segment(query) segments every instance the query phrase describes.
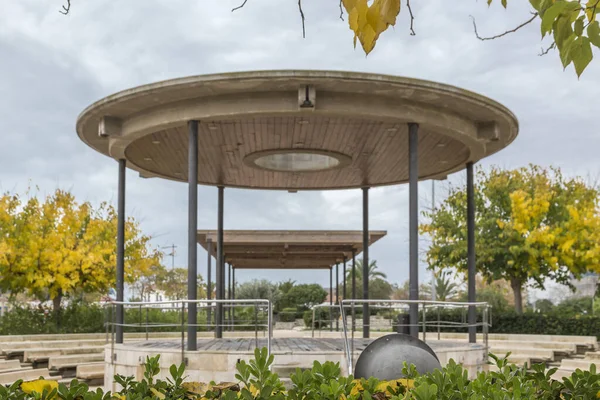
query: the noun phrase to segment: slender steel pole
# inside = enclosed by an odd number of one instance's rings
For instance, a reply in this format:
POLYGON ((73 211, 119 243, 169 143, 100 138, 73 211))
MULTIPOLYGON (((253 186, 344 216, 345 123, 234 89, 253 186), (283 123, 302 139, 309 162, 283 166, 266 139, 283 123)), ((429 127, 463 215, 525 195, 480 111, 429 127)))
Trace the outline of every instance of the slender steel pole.
MULTIPOLYGON (((419 296, 418 285, 419 285, 418 276, 418 175, 418 133, 419 125, 415 123, 408 123, 409 133, 409 279, 410 291, 409 300, 418 300, 419 296)), ((410 334, 414 337, 418 337, 419 332, 418 319, 418 304, 411 304, 409 308, 410 334)))
MULTIPOLYGON (((340 264, 336 263, 335 273, 336 277, 336 289, 335 302, 336 306, 339 306, 339 265, 340 264)), ((336 318, 336 331, 339 331, 339 318, 336 318)))
MULTIPOLYGON (((352 299, 356 301, 356 251, 354 248, 352 251, 352 299)), ((353 301, 352 306, 352 331, 354 334, 355 328, 355 318, 356 320, 355 311, 355 306, 353 301)))
MULTIPOLYGON (((232 299, 231 294, 231 287, 232 273, 232 269, 231 264, 228 264, 227 270, 228 276, 227 280, 228 282, 227 299, 231 300, 232 299)), ((228 315, 229 323, 230 327, 229 330, 232 330, 232 321, 233 323, 232 316, 232 305, 230 302, 228 309, 228 315)))
MULTIPOLYGON (((475 210, 474 185, 473 162, 467 163, 467 226, 468 274, 468 302, 476 302, 476 284, 475 286, 476 272, 475 235, 475 210)), ((468 313, 469 335, 469 343, 476 343, 476 310, 475 306, 469 306, 468 313)))
MULTIPOLYGON (((198 196, 198 121, 188 121, 189 139, 188 152, 188 187, 189 191, 188 196, 188 300, 197 300, 197 240, 198 196)), ((197 350, 197 303, 191 302, 188 306, 187 349, 191 351, 197 350)))
POLYGON ((211 280, 212 268, 211 263, 212 265, 212 239, 207 239, 207 251, 208 255, 207 264, 207 285, 206 283, 207 291, 206 296, 208 300, 207 315, 207 330, 210 330, 210 326, 212 322, 212 312, 211 308, 212 302, 209 300, 212 300, 212 286, 211 280))
POLYGON ((332 304, 333 306, 333 268, 331 267, 329 273, 330 271, 329 277, 330 275, 329 300, 329 306, 330 304, 329 311, 329 316, 330 324, 329 322, 330 330, 331 332, 333 329, 333 312, 332 314, 333 309, 332 304))
MULTIPOLYGON (((125 199, 126 177, 126 160, 121 158, 118 162, 119 167, 118 184, 117 228, 117 243, 116 280, 117 302, 124 302, 124 261, 125 239, 125 199)), ((124 309, 123 304, 118 304, 116 310, 116 343, 123 344, 123 335, 124 309)))
MULTIPOLYGON (((231 297, 234 301, 235 299, 235 284, 236 286, 235 279, 235 270, 234 266, 231 266, 232 280, 231 293, 231 297)), ((232 326, 231 330, 234 331, 235 315, 235 305, 236 304, 232 303, 231 314, 232 315, 231 322, 232 326)))
POLYGON ((343 289, 343 293, 342 300, 347 299, 346 281, 347 279, 347 259, 346 255, 344 255, 343 264, 343 289))
MULTIPOLYGON (((432 271, 431 292, 431 300, 436 302, 437 298, 437 285, 436 276, 434 271, 432 271)), ((432 180, 432 201, 431 212, 433 213, 435 209, 435 180, 432 180)))
MULTIPOLYGON (((368 192, 369 188, 363 188, 363 253, 362 278, 363 294, 362 298, 365 300, 369 300, 369 224, 369 213, 368 192)), ((367 302, 364 302, 362 307, 363 311, 363 338, 369 338, 370 334, 370 321, 369 306, 367 302)))
MULTIPOLYGON (((218 209, 217 244, 216 285, 217 295, 217 300, 223 300, 224 296, 224 259, 223 236, 223 218, 224 196, 224 188, 220 185, 218 188, 218 209)), ((216 308, 216 321, 215 334, 216 338, 222 338, 223 312, 223 303, 217 303, 216 308)))

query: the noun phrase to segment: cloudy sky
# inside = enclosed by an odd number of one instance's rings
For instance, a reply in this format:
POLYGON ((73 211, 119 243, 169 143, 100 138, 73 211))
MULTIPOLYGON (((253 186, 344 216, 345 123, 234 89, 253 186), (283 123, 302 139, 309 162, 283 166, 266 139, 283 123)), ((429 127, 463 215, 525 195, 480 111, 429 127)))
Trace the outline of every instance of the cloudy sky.
MULTIPOLYGON (((439 81, 479 92, 508 106, 520 120, 520 136, 511 146, 479 164, 518 167, 531 163, 560 166, 569 175, 597 175, 600 171, 597 92, 600 85, 600 61, 593 62, 579 81, 571 68, 564 73, 556 52, 540 58, 541 43, 538 23, 500 40, 481 42, 475 38, 469 14, 477 18, 481 35, 494 34, 509 29, 529 18, 528 2, 513 0, 506 11, 498 3, 488 9, 485 1, 414 0, 417 36, 409 36, 407 11, 403 10, 396 28, 383 34, 375 50, 367 57, 352 45, 352 33, 339 17, 338 0, 304 0, 307 33, 304 40, 296 0, 249 0, 242 10, 231 12, 242 0, 130 0, 126 1, 74 0, 70 16, 60 15, 61 0, 3 0, 0 18, 0 190, 24 191, 31 182, 45 194, 59 187, 72 190, 80 200, 116 201, 117 163, 84 146, 75 133, 76 116, 91 102, 117 91, 159 80, 199 74, 262 69, 327 69, 377 72, 439 81)), ((302 193, 226 190, 225 229, 361 229, 361 191, 302 193)), ((144 231, 154 236, 156 246, 177 245, 176 265, 186 266, 187 185, 153 179, 143 180, 131 171, 127 176, 127 212, 140 220, 144 231)), ((371 229, 388 230, 388 236, 372 247, 371 254, 393 282, 402 283, 408 275, 408 192, 406 186, 371 190, 371 229)), ((200 187, 199 228, 216 228, 216 188, 200 187)), ((269 272, 268 278, 328 284, 328 274, 269 272)), ((421 183, 421 207, 429 206, 431 182, 421 183)), ((259 272, 238 273, 239 280, 265 276, 259 272)), ((199 270, 205 273, 205 252, 199 252, 199 270)), ((460 183, 463 172, 449 178, 460 183)), ((438 183, 438 196, 448 183, 438 183)))

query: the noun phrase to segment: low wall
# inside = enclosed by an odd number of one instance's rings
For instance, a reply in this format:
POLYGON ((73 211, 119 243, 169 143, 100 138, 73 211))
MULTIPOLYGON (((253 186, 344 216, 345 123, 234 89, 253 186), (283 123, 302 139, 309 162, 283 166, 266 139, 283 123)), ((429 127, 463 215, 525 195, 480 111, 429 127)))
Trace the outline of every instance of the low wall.
MULTIPOLYGON (((111 356, 111 345, 106 346, 105 357, 105 376, 104 385, 106 389, 114 391, 118 389, 114 381, 114 374, 133 376, 137 379, 143 379, 144 365, 145 358, 161 354, 159 377, 163 379, 169 377, 169 367, 173 364, 179 365, 183 361, 187 362, 186 373, 190 381, 210 382, 235 381, 236 364, 242 360, 248 361, 254 357, 253 352, 249 351, 186 351, 182 359, 182 353, 180 349, 172 348, 148 347, 137 347, 133 344, 128 343, 114 346, 114 355, 111 356)), ((486 361, 486 352, 484 346, 480 344, 449 343, 439 342, 433 347, 442 365, 446 365, 451 359, 463 365, 471 377, 475 377, 478 372, 483 371, 486 361)), ((315 360, 320 362, 331 361, 340 363, 343 374, 348 375, 347 361, 343 351, 306 351, 278 350, 274 349, 273 353, 275 357, 274 365, 278 367, 287 367, 292 368, 311 365, 315 360)), ((361 353, 360 352, 355 352, 353 359, 355 363, 361 353)))

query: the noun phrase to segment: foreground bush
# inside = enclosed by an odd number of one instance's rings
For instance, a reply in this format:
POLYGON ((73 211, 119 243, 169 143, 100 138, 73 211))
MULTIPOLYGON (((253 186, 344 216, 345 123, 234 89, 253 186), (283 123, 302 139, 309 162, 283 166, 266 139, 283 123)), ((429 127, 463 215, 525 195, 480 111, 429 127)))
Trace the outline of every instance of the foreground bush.
POLYGON ((479 373, 476 379, 470 380, 466 370, 452 361, 444 368, 425 375, 419 376, 413 366, 405 366, 403 372, 406 378, 390 381, 380 381, 374 378, 356 380, 351 377, 342 377, 339 364, 315 362, 313 368, 307 371, 298 370, 291 376, 292 387, 287 391, 278 376, 270 371, 274 356, 268 356, 266 349, 256 349, 254 361, 237 363, 236 383, 213 383, 185 382, 185 369, 183 364, 178 367, 174 365, 170 368, 170 377, 165 380, 155 379, 159 371, 159 356, 146 359, 144 378, 138 382, 132 377, 116 376, 115 380, 121 385, 122 390, 114 394, 100 390, 91 393, 86 384, 73 380, 69 386, 52 381, 16 382, 8 387, 0 386, 0 400, 11 400, 196 400, 200 399, 245 400, 403 400, 481 400, 485 399, 496 400, 525 399, 548 400, 560 399, 569 400, 585 400, 600 397, 600 376, 593 365, 590 371, 577 371, 561 382, 549 379, 557 369, 546 372, 543 366, 537 365, 530 371, 507 363, 506 359, 493 358, 498 368, 498 372, 479 373))

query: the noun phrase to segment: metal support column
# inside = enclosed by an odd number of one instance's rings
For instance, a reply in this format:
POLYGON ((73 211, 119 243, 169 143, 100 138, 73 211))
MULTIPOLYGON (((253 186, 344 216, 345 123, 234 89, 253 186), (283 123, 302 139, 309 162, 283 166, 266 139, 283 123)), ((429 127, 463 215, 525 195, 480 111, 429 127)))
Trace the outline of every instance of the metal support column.
MULTIPOLYGON (((217 253, 216 276, 216 296, 217 300, 224 300, 224 259, 223 236, 223 218, 224 196, 224 188, 220 185, 218 188, 218 200, 217 243, 217 253)), ((223 307, 222 303, 216 303, 216 319, 215 338, 222 338, 223 318, 223 307)))
MULTIPOLYGON (((231 290, 231 299, 235 301, 235 284, 236 286, 235 279, 235 267, 231 266, 232 281, 231 290)), ((231 330, 234 331, 235 315, 235 305, 236 304, 232 303, 231 314, 231 330)))
POLYGON ((343 287, 342 300, 347 299, 346 281, 347 279, 347 259, 345 255, 344 254, 343 265, 343 280, 342 285, 343 283, 343 287))
POLYGON ((206 296, 208 300, 207 317, 207 330, 210 330, 212 322, 212 309, 211 311, 212 302, 209 300, 212 300, 212 285, 211 281, 212 277, 211 278, 212 272, 212 239, 207 239, 207 251, 208 255, 207 262, 207 275, 206 292, 206 296))
MULTIPOLYGON (((118 180, 118 196, 117 219, 117 239, 116 282, 117 302, 124 302, 124 258, 125 236, 125 198, 126 176, 126 160, 121 158, 118 162, 119 167, 118 180)), ((120 344, 123 343, 124 308, 122 304, 118 304, 116 308, 116 337, 116 343, 120 344)))
MULTIPOLYGON (((227 264, 227 299, 231 300, 232 299, 231 294, 231 289, 232 269, 231 264, 227 264)), ((232 330, 232 305, 233 304, 229 303, 228 308, 227 307, 228 311, 227 313, 228 317, 229 330, 232 330)))
MULTIPOLYGON (((198 176, 198 121, 188 121, 189 138, 188 147, 188 238, 188 300, 197 300, 197 240, 198 176)), ((187 349, 191 351, 197 350, 197 303, 188 303, 187 349)))
MULTIPOLYGON (((476 302, 476 286, 475 282, 476 278, 475 232, 475 210, 474 185, 473 162, 467 163, 467 243, 468 257, 467 261, 468 269, 468 302, 476 302)), ((469 338, 469 343, 476 343, 476 310, 475 306, 469 306, 468 312, 469 338)))
POLYGON ((332 314, 333 308, 333 275, 332 277, 333 271, 333 267, 330 267, 330 274, 329 301, 329 306, 330 304, 329 311, 329 320, 330 331, 333 331, 333 312, 332 314))
MULTIPOLYGON (((369 219, 368 192, 369 188, 363 188, 363 251, 362 278, 363 294, 362 298, 365 300, 369 300, 369 291, 368 287, 369 283, 368 275, 369 269, 369 219)), ((369 305, 365 302, 362 307, 363 315, 363 338, 369 338, 370 334, 370 320, 369 305)))
MULTIPOLYGON (((337 262, 335 267, 336 283, 336 289, 335 302, 336 306, 339 306, 339 265, 337 262)), ((339 331, 339 318, 336 317, 336 331, 339 331)))
MULTIPOLYGON (((408 123, 409 133, 409 283, 410 287, 409 300, 418 300, 419 296, 418 289, 419 284, 418 277, 418 133, 419 125, 415 123, 408 123)), ((419 329, 418 322, 418 304, 411 304, 409 308, 409 314, 410 332, 411 336, 418 338, 419 329)))
MULTIPOLYGON (((355 300, 356 298, 356 251, 354 248, 352 251, 352 299, 355 300)), ((352 307, 352 332, 354 332, 355 328, 355 306, 353 302, 352 307)))

